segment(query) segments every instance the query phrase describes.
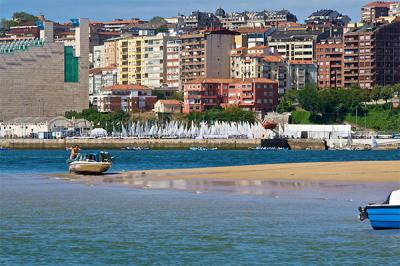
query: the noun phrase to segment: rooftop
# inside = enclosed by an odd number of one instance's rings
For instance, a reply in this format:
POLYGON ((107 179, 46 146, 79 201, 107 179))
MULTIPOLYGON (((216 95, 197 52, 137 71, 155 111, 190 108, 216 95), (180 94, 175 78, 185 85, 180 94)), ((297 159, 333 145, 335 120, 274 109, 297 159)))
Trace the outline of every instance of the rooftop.
POLYGON ((397 2, 391 2, 377 1, 373 1, 375 2, 371 2, 363 6, 363 8, 372 8, 383 7, 390 8, 391 3, 392 4, 394 4, 397 2))
POLYGON ((259 83, 276 83, 276 81, 270 79, 262 78, 254 78, 234 79, 228 79, 210 78, 205 78, 201 79, 196 79, 185 83, 187 84, 191 84, 208 83, 226 83, 233 84, 250 83, 254 82, 259 83))
POLYGON ((124 85, 116 85, 105 87, 102 88, 103 91, 121 91, 138 90, 152 90, 146 86, 145 86, 138 84, 126 84, 124 85))
POLYGON ((264 56, 263 59, 265 62, 283 62, 283 57, 279 55, 268 55, 270 56, 264 56))
POLYGON ((167 100, 158 100, 158 102, 162 103, 160 104, 169 105, 182 105, 182 102, 178 101, 178 100, 169 99, 167 100))

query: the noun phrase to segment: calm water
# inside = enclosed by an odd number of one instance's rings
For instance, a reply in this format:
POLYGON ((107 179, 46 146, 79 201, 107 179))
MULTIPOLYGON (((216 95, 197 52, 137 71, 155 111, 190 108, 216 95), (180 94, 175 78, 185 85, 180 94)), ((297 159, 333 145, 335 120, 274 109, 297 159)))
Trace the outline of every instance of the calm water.
MULTIPOLYGON (((66 151, 0 151, 0 264, 75 265, 112 265, 141 264, 172 265, 271 264, 339 264, 398 265, 400 254, 400 231, 373 231, 367 222, 362 223, 357 220, 357 206, 385 198, 388 191, 399 184, 355 185, 330 189, 327 198, 315 197, 313 193, 297 191, 292 197, 276 197, 265 195, 245 195, 236 193, 212 192, 197 194, 190 191, 136 189, 110 184, 91 186, 80 183, 50 178, 45 174, 65 172, 66 151)), ((342 152, 336 151, 216 151, 209 152, 178 151, 111 151, 117 158, 112 171, 148 169, 194 167, 316 161, 377 160, 399 160, 399 151, 342 152)))

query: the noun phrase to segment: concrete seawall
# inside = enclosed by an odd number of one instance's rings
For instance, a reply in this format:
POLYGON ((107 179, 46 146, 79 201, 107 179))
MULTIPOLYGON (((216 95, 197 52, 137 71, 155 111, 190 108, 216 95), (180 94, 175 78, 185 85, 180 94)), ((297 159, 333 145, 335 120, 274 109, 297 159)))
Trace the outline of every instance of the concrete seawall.
POLYGON ((120 149, 124 147, 147 147, 153 149, 188 149, 193 146, 200 147, 217 147, 220 149, 247 149, 250 147, 256 147, 261 145, 261 140, 237 139, 155 139, 135 139, 127 138, 125 139, 0 139, 0 146, 12 149, 65 149, 65 147, 69 147, 74 144, 78 144, 82 149, 120 149))

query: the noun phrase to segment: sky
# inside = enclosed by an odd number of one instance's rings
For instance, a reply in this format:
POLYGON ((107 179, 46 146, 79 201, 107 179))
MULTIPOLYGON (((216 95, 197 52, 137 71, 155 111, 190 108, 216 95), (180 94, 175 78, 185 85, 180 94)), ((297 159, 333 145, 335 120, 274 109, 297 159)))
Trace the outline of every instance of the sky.
POLYGON ((369 2, 368 0, 196 0, 198 1, 190 0, 0 0, 0 18, 10 19, 12 14, 17 11, 23 11, 37 15, 42 13, 48 19, 60 22, 69 21, 70 18, 88 18, 93 21, 108 21, 117 18, 127 19, 132 18, 150 19, 154 16, 171 17, 179 13, 184 14, 189 14, 192 10, 210 11, 214 12, 217 8, 222 7, 226 12, 247 10, 252 11, 260 11, 266 9, 275 10, 286 9, 294 13, 301 23, 309 14, 320 9, 333 9, 351 17, 353 21, 359 20, 361 6, 369 2))

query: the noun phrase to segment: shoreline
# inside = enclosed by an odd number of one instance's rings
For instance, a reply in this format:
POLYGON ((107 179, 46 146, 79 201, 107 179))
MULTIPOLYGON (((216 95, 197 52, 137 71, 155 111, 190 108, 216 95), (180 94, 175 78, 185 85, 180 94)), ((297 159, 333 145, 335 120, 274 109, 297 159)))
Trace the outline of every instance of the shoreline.
MULTIPOLYGON (((164 180, 174 180, 179 179, 188 180, 192 179, 221 180, 290 180, 313 181, 378 182, 399 182, 400 186, 400 161, 353 161, 351 162, 332 162, 298 163, 270 164, 256 165, 219 167, 202 168, 180 169, 151 170, 147 171, 129 171, 115 175, 116 178, 120 175, 128 177, 140 177, 149 179, 164 180)), ((113 178, 114 174, 108 177, 113 178)))
POLYGON ((129 171, 118 173, 108 173, 101 175, 96 175, 56 174, 51 176, 92 183, 118 183, 124 185, 147 188, 149 183, 164 182, 189 182, 196 183, 228 182, 234 185, 243 182, 256 182, 254 181, 267 182, 275 181, 312 183, 319 182, 334 182, 340 184, 356 183, 360 184, 367 183, 397 183, 400 188, 400 161, 354 161, 350 162, 324 162, 269 164, 219 167, 197 168, 166 169, 160 170, 147 170, 129 171))

